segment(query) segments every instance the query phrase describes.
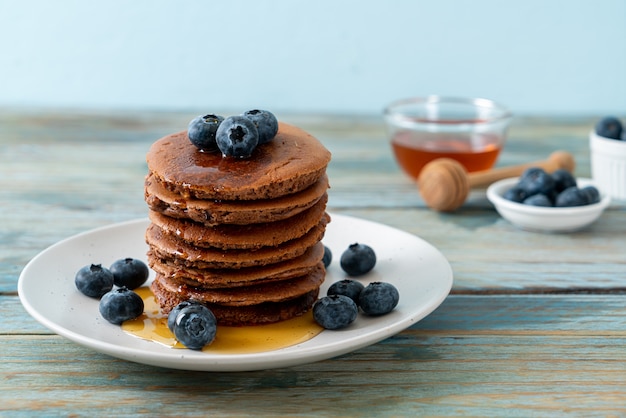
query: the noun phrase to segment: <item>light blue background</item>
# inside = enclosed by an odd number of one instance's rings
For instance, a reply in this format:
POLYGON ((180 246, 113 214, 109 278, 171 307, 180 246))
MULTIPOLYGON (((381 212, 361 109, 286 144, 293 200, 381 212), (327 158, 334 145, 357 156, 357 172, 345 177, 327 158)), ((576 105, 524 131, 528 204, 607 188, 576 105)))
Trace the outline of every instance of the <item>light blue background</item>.
POLYGON ((582 115, 626 114, 626 0, 417 0, 350 0, 126 1, 116 0, 98 1, 0 0, 0 107, 187 110, 210 111, 228 109, 239 112, 255 106, 281 112, 347 113, 378 114, 388 101, 409 96, 432 94, 487 97, 502 102, 517 114, 582 115))

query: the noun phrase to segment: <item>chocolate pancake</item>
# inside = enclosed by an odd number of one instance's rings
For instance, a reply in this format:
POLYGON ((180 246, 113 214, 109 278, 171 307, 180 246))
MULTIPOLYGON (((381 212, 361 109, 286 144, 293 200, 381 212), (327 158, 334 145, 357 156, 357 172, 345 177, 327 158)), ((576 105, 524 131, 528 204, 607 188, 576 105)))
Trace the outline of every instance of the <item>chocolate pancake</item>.
MULTIPOLYGON (((319 294, 319 290, 316 289, 301 296, 292 299, 279 302, 266 302, 254 305, 233 307, 210 303, 204 303, 215 315, 219 325, 232 326, 258 325, 272 323, 290 319, 301 315, 311 309, 319 294)), ((175 292, 171 292, 161 286, 159 282, 153 282, 151 287, 156 299, 160 305, 164 314, 168 314, 173 308, 181 302, 186 300, 186 295, 175 292)))
POLYGON ((146 241, 155 255, 160 258, 170 260, 176 263, 195 268, 240 268, 266 265, 290 259, 302 255, 309 248, 313 246, 323 238, 326 225, 331 218, 325 213, 317 225, 303 236, 274 247, 264 247, 253 250, 241 249, 226 250, 215 248, 202 248, 188 244, 172 235, 166 233, 160 228, 154 224, 150 224, 146 231, 146 241))
POLYGON ((266 283, 232 289, 227 288, 217 289, 202 289, 195 287, 182 285, 158 273, 153 281, 161 288, 162 292, 166 292, 179 294, 182 300, 194 300, 204 303, 212 303, 224 306, 244 306, 255 305, 266 302, 278 302, 293 299, 319 288, 325 277, 325 270, 322 263, 318 263, 315 269, 306 275, 283 281, 266 283))
POLYGON ((260 267, 252 267, 237 269, 199 269, 191 268, 156 257, 152 251, 148 251, 148 261, 151 268, 161 275, 167 277, 173 282, 177 282, 182 285, 191 286, 205 289, 218 288, 234 288, 289 279, 307 274, 317 267, 318 263, 322 260, 324 253, 324 247, 321 242, 308 249, 303 255, 288 260, 260 267))
POLYGON ((204 304, 214 313, 219 324, 229 326, 258 325, 272 323, 290 319, 301 315, 310 310, 317 299, 320 291, 317 289, 299 297, 285 301, 275 303, 273 302, 266 302, 261 304, 255 305, 235 307, 229 307, 210 303, 204 304))
POLYGON ((174 192, 184 198, 223 200, 249 200, 272 199, 304 190, 318 181, 324 174, 331 157, 330 152, 315 138, 301 129, 280 122, 277 135, 270 141, 257 147, 250 158, 240 159, 224 157, 218 152, 201 152, 190 142, 185 131, 163 137, 152 145, 147 155, 148 168, 156 180, 166 189, 174 192))
POLYGON ((145 181, 145 199, 150 209, 170 217, 192 220, 210 226, 221 224, 236 224, 243 225, 253 223, 260 223, 271 222, 286 219, 299 213, 315 205, 321 198, 325 197, 328 187, 328 177, 324 174, 319 180, 309 187, 299 192, 272 199, 236 201, 203 200, 191 198, 185 198, 165 188, 155 178, 153 174, 149 174, 145 181))
POLYGON ((276 246, 288 241, 302 237, 318 224, 325 211, 327 198, 325 195, 313 207, 286 219, 273 222, 242 225, 222 224, 211 227, 192 221, 169 217, 157 212, 149 211, 149 219, 166 233, 195 246, 228 249, 256 249, 268 246, 276 246))

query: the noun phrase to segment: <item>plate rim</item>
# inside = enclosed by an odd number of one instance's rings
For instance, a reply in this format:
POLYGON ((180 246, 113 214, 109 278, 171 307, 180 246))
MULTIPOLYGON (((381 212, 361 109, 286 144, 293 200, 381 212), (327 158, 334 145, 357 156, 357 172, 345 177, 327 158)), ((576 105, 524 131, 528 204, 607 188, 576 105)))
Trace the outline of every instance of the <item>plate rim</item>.
MULTIPOLYGON (((29 273, 45 255, 74 240, 116 229, 143 224, 147 225, 149 221, 148 217, 123 221, 93 228, 67 237, 47 247, 32 258, 23 268, 18 279, 18 296, 25 310, 37 321, 51 331, 77 344, 95 351, 128 361, 173 369, 203 371, 245 371, 264 370, 306 364, 339 356, 379 342, 402 331, 423 319, 439 307, 450 293, 454 281, 452 268, 449 262, 437 248, 415 234, 381 223, 357 217, 329 212, 334 224, 341 220, 366 224, 370 227, 387 229, 406 236, 419 242, 427 247, 444 263, 440 266, 445 270, 445 277, 437 277, 441 290, 436 293, 410 315, 403 315, 390 325, 381 328, 374 338, 364 338, 357 336, 347 339, 339 339, 335 342, 322 346, 301 344, 277 350, 244 354, 210 355, 200 352, 190 352, 186 350, 177 350, 176 355, 165 355, 159 352, 147 350, 139 352, 139 348, 130 349, 115 343, 84 335, 68 328, 46 317, 31 302, 25 289, 25 283, 29 280, 29 273), (282 357, 265 366, 258 363, 277 352, 282 357), (198 355, 203 356, 206 361, 190 363, 198 355)), ((322 333, 340 333, 340 331, 322 331, 322 333)), ((150 344, 157 343, 145 341, 150 344)))

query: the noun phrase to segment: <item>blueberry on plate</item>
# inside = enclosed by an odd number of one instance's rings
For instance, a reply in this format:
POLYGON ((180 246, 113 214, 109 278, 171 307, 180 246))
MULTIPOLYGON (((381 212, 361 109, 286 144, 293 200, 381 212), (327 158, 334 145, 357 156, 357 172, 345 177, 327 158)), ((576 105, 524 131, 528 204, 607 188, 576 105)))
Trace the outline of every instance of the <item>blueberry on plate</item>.
POLYGON ((104 295, 100 301, 99 308, 100 313, 104 319, 113 324, 120 325, 125 321, 137 318, 143 313, 144 307, 144 302, 138 294, 128 288, 122 287, 110 291, 104 295))
POLYGON ((100 298, 112 289, 114 285, 114 277, 110 270, 104 267, 100 264, 92 264, 83 267, 77 271, 75 278, 75 285, 80 292, 89 297, 96 298, 100 298))
POLYGON ((313 317, 317 324, 328 330, 335 330, 347 327, 355 320, 358 314, 358 308, 356 303, 349 297, 342 295, 331 295, 320 298, 316 301, 313 307, 313 317))
POLYGON ((573 186, 559 193, 557 197, 555 202, 555 206, 560 207, 568 207, 583 206, 588 204, 588 198, 585 193, 581 193, 581 189, 580 189, 575 186, 573 186))
POLYGON ((355 243, 350 245, 342 254, 340 258, 340 267, 350 276, 358 276, 363 275, 372 270, 376 263, 376 255, 372 248, 367 245, 359 243, 355 243))
POLYGON ((174 324, 174 334, 177 340, 186 347, 193 350, 200 350, 205 346, 213 342, 217 331, 217 323, 216 318, 210 309, 201 304, 197 303, 182 307, 176 316, 174 324))
POLYGON ((218 150, 216 139, 216 133, 219 126, 224 119, 222 116, 212 114, 208 114, 203 116, 199 116, 190 121, 187 132, 190 142, 198 148, 204 151, 214 151, 218 150))
POLYGON ((372 282, 364 288, 359 297, 359 306, 365 314, 375 316, 387 314, 393 310, 397 305, 399 301, 399 293, 396 287, 389 283, 385 282, 372 282))
POLYGON ((114 284, 119 287, 126 287, 131 290, 139 287, 145 283, 149 276, 149 270, 147 265, 140 260, 129 257, 115 261, 108 269, 113 273, 114 279, 114 284))
POLYGON ((623 128, 621 121, 617 118, 612 116, 607 116, 598 121, 595 126, 595 130, 596 134, 602 137, 614 139, 621 139, 623 128))
POLYGON ((243 116, 231 116, 223 120, 216 131, 216 139, 217 145, 224 156, 242 158, 249 158, 259 142, 259 136, 257 127, 251 120, 243 116))
POLYGON ((524 171, 517 185, 520 188, 525 192, 527 197, 540 193, 550 197, 554 192, 555 182, 551 175, 541 168, 537 167, 531 167, 524 171))
POLYGON ((557 194, 566 189, 570 187, 576 186, 577 184, 575 177, 568 171, 564 169, 556 169, 551 175, 554 181, 554 187, 557 194))
POLYGON ((249 110, 241 114, 253 122, 257 128, 259 137, 258 142, 260 144, 266 143, 272 140, 276 135, 278 131, 278 121, 274 114, 265 110, 253 109, 255 110, 249 110))
POLYGON ((325 268, 328 268, 331 263, 332 259, 332 251, 326 246, 324 246, 324 254, 322 260, 324 264, 325 268))
POLYGON ((349 279, 345 279, 336 282, 331 285, 327 291, 327 295, 341 295, 346 296, 352 299, 355 303, 359 304, 359 296, 364 287, 362 283, 358 281, 349 279))
POLYGON ((526 205, 545 207, 550 207, 554 206, 553 203, 549 197, 543 194, 536 194, 526 198, 522 203, 526 205))
POLYGON ((174 334, 175 321, 178 314, 184 308, 188 306, 196 304, 200 304, 201 303, 191 300, 181 302, 172 309, 168 315, 168 323, 167 321, 168 329, 174 334))

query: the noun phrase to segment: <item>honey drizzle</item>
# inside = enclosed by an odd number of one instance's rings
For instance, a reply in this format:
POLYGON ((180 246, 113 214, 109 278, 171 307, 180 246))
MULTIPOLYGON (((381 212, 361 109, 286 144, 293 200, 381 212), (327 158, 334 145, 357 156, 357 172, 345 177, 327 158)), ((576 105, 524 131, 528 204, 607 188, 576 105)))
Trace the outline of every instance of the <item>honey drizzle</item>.
MULTIPOLYGON (((295 345, 309 340, 319 334, 324 329, 316 324, 310 311, 303 315, 289 320, 272 324, 240 327, 218 326, 215 341, 203 348, 203 352, 215 354, 245 354, 271 351, 295 345)), ((167 326, 167 316, 163 315, 149 287, 142 287, 134 290, 144 300, 144 313, 137 318, 123 323, 121 328, 128 334, 173 348, 186 348, 174 336, 167 326)))

